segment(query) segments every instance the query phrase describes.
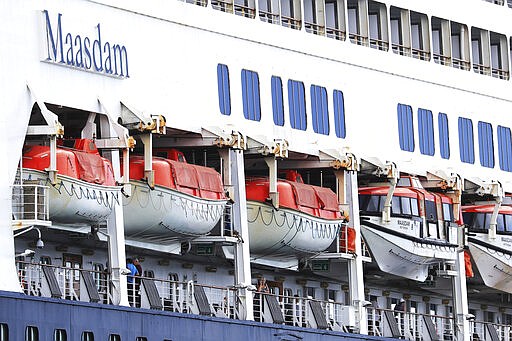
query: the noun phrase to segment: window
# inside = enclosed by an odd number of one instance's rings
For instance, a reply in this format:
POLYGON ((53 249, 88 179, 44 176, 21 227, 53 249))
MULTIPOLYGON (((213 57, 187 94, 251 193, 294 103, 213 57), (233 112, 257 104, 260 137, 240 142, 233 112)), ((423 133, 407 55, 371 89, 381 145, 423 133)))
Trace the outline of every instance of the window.
POLYGON ((470 33, 466 25, 451 21, 450 20, 451 38, 452 67, 464 70, 470 70, 470 64, 469 37, 470 33))
POLYGON ((28 341, 38 341, 39 339, 39 335, 38 328, 34 326, 27 326, 25 330, 25 340, 28 341))
POLYGON ((346 138, 345 114, 344 103, 344 99, 342 91, 334 90, 333 93, 334 115, 334 119, 335 131, 337 138, 346 138))
POLYGON ((259 78, 257 72, 247 70, 243 69, 241 73, 242 91, 243 107, 244 117, 249 120, 260 121, 261 117, 260 101, 259 84, 259 78))
POLYGON ((225 115, 231 115, 230 98, 229 75, 229 71, 227 66, 223 64, 218 64, 217 69, 218 86, 219 104, 219 108, 221 113, 225 115))
POLYGON ((400 148, 405 151, 413 152, 415 148, 414 143, 413 123, 412 110, 411 106, 406 105, 402 104, 398 104, 397 110, 398 118, 398 122, 399 138, 400 148))
POLYGON ((8 325, 4 323, 0 323, 0 341, 9 341, 9 332, 8 325))
POLYGON ((144 277, 149 278, 155 278, 155 276, 153 270, 145 270, 144 273, 144 277))
POLYGON ((273 114, 274 124, 280 126, 284 126, 284 119, 283 100, 283 96, 282 81, 280 77, 276 76, 272 76, 271 81, 272 102, 273 114))
POLYGON ((369 34, 369 41, 370 47, 385 51, 387 51, 389 47, 388 28, 387 12, 386 5, 381 3, 369 0, 368 3, 368 12, 369 34))
POLYGON ((89 331, 83 331, 82 334, 81 341, 94 341, 94 336, 93 332, 89 331))
POLYGON ((450 158, 449 135, 448 120, 447 115, 443 113, 439 113, 438 117, 439 137, 439 146, 441 157, 444 159, 448 159, 450 158))
POLYGON ((493 135, 492 128, 491 124, 484 122, 479 121, 478 124, 479 148, 480 162, 482 166, 490 168, 494 168, 494 154, 493 135))
POLYGON ((462 162, 474 164, 475 159, 474 154, 474 146, 473 127, 471 119, 464 118, 460 116, 458 120, 459 142, 459 146, 460 158, 462 162))
POLYGON ((472 26, 471 31, 471 43, 473 63, 473 70, 478 73, 486 75, 491 75, 490 64, 490 52, 488 44, 489 44, 489 32, 472 26))
POLYGON ((310 89, 311 101, 311 108, 313 124, 313 128, 314 132, 320 134, 329 135, 329 122, 328 113, 327 92, 325 87, 315 85, 311 85, 310 89))
POLYGON ((55 329, 54 334, 54 340, 57 341, 67 341, 67 335, 66 330, 62 329, 55 329))
POLYGON ((432 112, 429 110, 419 108, 418 111, 418 122, 419 142, 420 152, 425 155, 433 156, 435 151, 434 140, 433 123, 433 119, 432 112))
POLYGON ((428 61, 431 59, 430 47, 429 26, 429 21, 427 15, 420 13, 411 11, 409 12, 410 18, 411 42, 411 48, 412 56, 415 58, 428 61))
POLYGON ((454 222, 453 213, 453 206, 452 204, 444 203, 442 204, 443 210, 443 220, 445 221, 454 222))
POLYGON ((306 121, 305 98, 305 93, 304 86, 303 82, 292 80, 288 80, 288 98, 289 102, 290 122, 292 129, 306 130, 306 121))
POLYGON ((368 46, 368 16, 367 1, 347 0, 347 10, 348 24, 349 38, 351 42, 360 45, 368 46))
POLYGON ((411 56, 411 47, 410 43, 411 31, 410 23, 408 22, 409 14, 408 10, 392 6, 390 8, 390 17, 391 39, 391 43, 393 52, 402 55, 407 56, 411 56))
POLYGON ((145 337, 138 337, 137 336, 136 341, 147 341, 147 338, 145 337))
POLYGON ((109 339, 109 341, 121 341, 121 339, 120 335, 116 334, 110 334, 109 339))
POLYGON ((343 0, 325 0, 325 5, 326 35, 327 37, 339 40, 345 40, 346 35, 345 22, 344 8, 344 4, 343 0))
POLYGON ((304 16, 304 20, 305 28, 307 32, 319 35, 325 35, 325 2, 322 0, 303 0, 304 16))
POLYGON ((504 171, 512 172, 512 138, 511 129, 507 127, 498 126, 497 132, 499 157, 500 169, 504 171))

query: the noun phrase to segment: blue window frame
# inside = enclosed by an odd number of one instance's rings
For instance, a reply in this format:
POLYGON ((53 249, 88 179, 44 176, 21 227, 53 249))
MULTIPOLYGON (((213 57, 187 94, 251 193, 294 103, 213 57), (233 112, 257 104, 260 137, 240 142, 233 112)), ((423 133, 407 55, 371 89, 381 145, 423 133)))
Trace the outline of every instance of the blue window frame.
POLYGON ((403 104, 398 104, 397 109, 398 120, 399 140, 400 148, 405 151, 413 152, 415 148, 414 139, 414 134, 413 119, 412 110, 411 106, 403 104))
POLYGON ((261 121, 260 97, 259 84, 259 78, 257 73, 253 71, 243 69, 241 73, 242 91, 243 107, 244 117, 249 120, 257 121, 261 121))
POLYGON ((283 96, 282 81, 280 77, 276 76, 272 76, 271 81, 272 102, 273 114, 274 124, 280 126, 284 126, 284 117, 283 100, 283 96))
POLYGON ((479 148, 480 162, 482 166, 490 168, 494 168, 495 163, 494 158, 494 154, 493 133, 491 124, 485 122, 479 121, 478 126, 479 148))
POLYGON ((449 135, 448 120, 447 115, 443 113, 439 113, 438 116, 439 139, 439 146, 441 157, 444 159, 449 159, 450 157, 449 135))
POLYGON ((460 158, 462 162, 474 164, 475 159, 474 152, 474 144, 473 127, 471 119, 466 118, 462 117, 459 117, 458 122, 459 142, 459 146, 460 158))
POLYGON ((335 131, 337 138, 345 138, 346 136, 345 116, 344 99, 342 91, 334 90, 333 93, 334 115, 334 119, 335 131))
POLYGON ((497 131, 498 144, 499 158, 500 169, 504 171, 512 172, 512 138, 511 129, 507 127, 498 126, 497 131))
POLYGON ((288 80, 288 95, 289 105, 290 123, 292 128, 300 130, 306 130, 307 126, 306 121, 305 93, 304 86, 303 82, 292 80, 288 80))
POLYGON ((418 108, 418 122, 419 144, 421 154, 433 156, 435 152, 434 138, 433 123, 433 116, 431 111, 429 110, 418 108))
POLYGON ((311 85, 310 89, 311 101, 311 111, 312 115, 313 127, 314 132, 320 134, 329 135, 329 128, 328 105, 327 92, 326 88, 316 85, 311 85))
POLYGON ((230 91, 229 80, 229 71, 227 66, 223 64, 218 64, 217 69, 218 90, 219 102, 219 108, 221 113, 225 115, 230 115, 231 113, 230 91))

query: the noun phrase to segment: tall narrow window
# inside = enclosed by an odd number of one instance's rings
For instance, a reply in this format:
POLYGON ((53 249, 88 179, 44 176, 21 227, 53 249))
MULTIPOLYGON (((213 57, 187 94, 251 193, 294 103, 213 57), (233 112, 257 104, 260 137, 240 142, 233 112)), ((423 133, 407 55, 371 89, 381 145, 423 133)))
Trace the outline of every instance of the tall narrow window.
POLYGON ((94 336, 93 332, 89 331, 84 331, 83 333, 82 331, 82 336, 81 341, 94 341, 94 336))
POLYGON ((345 116, 344 99, 342 91, 334 90, 333 93, 334 115, 334 123, 336 136, 339 138, 345 138, 346 136, 345 116))
POLYGON ((418 111, 418 122, 419 142, 420 152, 425 155, 433 156, 435 151, 434 142, 433 119, 432 112, 429 110, 419 108, 418 111))
POLYGON ((243 106, 244 118, 255 121, 260 121, 261 117, 260 101, 259 84, 259 78, 256 72, 244 69, 241 73, 242 91, 243 106))
POLYGON ((445 159, 449 159, 450 157, 449 134, 448 121, 447 115, 443 113, 439 113, 438 117, 439 137, 439 141, 440 151, 441 157, 445 159))
POLYGON ((39 335, 38 328, 34 326, 27 326, 25 330, 25 341, 38 341, 39 339, 39 335))
POLYGON ((217 69, 218 85, 219 107, 221 113, 225 115, 230 115, 231 113, 230 93, 229 78, 229 71, 227 66, 223 64, 218 64, 217 69))
POLYGON ((110 334, 109 339, 109 341, 121 341, 121 339, 120 335, 116 334, 110 334))
POLYGON ((512 138, 511 129, 507 127, 498 126, 497 131, 498 143, 499 157, 500 169, 504 171, 512 172, 512 138))
POLYGON ((4 323, 0 323, 0 341, 9 341, 9 332, 8 325, 4 323))
POLYGON ((311 108, 313 124, 313 128, 314 132, 320 134, 329 135, 328 103, 327 100, 327 92, 325 87, 315 85, 311 85, 310 89, 311 101, 311 108))
POLYGON ((293 129, 306 130, 307 127, 306 122, 305 97, 305 93, 304 86, 303 82, 292 80, 288 80, 288 96, 289 102, 290 124, 293 129))
POLYGON ((491 124, 484 122, 479 121, 478 125, 479 149, 480 161, 481 165, 485 167, 494 168, 494 156, 493 133, 491 124))
POLYGON ((62 329, 55 329, 54 334, 54 340, 57 341, 67 341, 67 334, 66 330, 62 329))
POLYGON ((273 114, 274 124, 280 126, 284 126, 284 119, 283 100, 283 96, 282 81, 280 77, 276 76, 272 76, 271 81, 272 102, 273 114))
POLYGON ((398 124, 399 140, 400 148, 405 151, 413 152, 415 148, 414 141, 413 122, 412 107, 407 105, 402 104, 398 104, 397 110, 398 118, 398 124))
POLYGON ((460 116, 458 120, 459 140, 459 146, 460 158, 462 162, 474 164, 475 159, 474 154, 474 144, 473 127, 471 119, 464 118, 460 116))

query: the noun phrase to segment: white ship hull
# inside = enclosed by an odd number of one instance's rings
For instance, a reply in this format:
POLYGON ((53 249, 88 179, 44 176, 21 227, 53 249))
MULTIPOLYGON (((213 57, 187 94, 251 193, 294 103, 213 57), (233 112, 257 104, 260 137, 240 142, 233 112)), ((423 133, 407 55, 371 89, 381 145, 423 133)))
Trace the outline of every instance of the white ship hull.
POLYGON ((395 224, 390 224, 388 228, 377 225, 375 221, 371 222, 363 219, 361 222, 361 228, 362 234, 372 253, 379 267, 382 271, 413 280, 423 282, 427 278, 429 266, 443 260, 456 260, 456 245, 445 243, 441 240, 426 239, 422 239, 398 232, 392 229, 395 224))
POLYGON ((327 249, 335 239, 342 225, 342 220, 328 220, 312 216, 304 213, 289 209, 281 208, 277 210, 266 204, 254 201, 247 201, 247 207, 249 227, 250 245, 251 252, 261 255, 294 255, 318 253, 327 249))
POLYGON ((485 284, 490 287, 510 293, 512 293, 512 252, 510 251, 512 246, 510 242, 506 241, 511 239, 510 237, 500 236, 498 235, 494 241, 490 242, 487 234, 478 234, 477 237, 473 237, 469 238, 469 248, 472 258, 478 269, 485 284))
POLYGON ((100 185, 82 181, 68 176, 62 175, 57 176, 57 184, 52 186, 49 181, 48 176, 46 172, 30 169, 23 169, 23 180, 38 181, 40 184, 49 186, 49 218, 53 221, 61 224, 72 225, 96 224, 107 220, 115 204, 119 202, 120 198, 120 187, 100 185))
POLYGON ((224 211, 226 200, 213 200, 200 198, 179 192, 175 190, 156 185, 153 191, 142 181, 131 181, 132 189, 132 196, 123 199, 125 230, 125 234, 128 239, 164 244, 184 239, 190 239, 208 234, 220 220, 224 211))

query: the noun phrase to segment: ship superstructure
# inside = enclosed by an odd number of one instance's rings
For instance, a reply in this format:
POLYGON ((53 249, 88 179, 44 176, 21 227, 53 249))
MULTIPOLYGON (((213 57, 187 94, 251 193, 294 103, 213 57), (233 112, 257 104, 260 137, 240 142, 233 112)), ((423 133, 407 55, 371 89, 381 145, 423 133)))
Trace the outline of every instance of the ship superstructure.
POLYGON ((509 240, 512 181, 511 87, 512 3, 502 1, 244 0, 54 1, 8 1, 1 4, 2 33, 0 59, 4 135, 0 144, 5 165, 1 174, 0 291, 0 340, 182 339, 207 340, 251 338, 285 340, 344 340, 396 338, 415 340, 510 340, 512 321, 509 240), (73 324, 60 316, 79 315, 73 324), (131 327, 120 328, 121 315, 131 327))

